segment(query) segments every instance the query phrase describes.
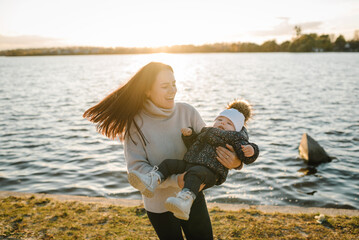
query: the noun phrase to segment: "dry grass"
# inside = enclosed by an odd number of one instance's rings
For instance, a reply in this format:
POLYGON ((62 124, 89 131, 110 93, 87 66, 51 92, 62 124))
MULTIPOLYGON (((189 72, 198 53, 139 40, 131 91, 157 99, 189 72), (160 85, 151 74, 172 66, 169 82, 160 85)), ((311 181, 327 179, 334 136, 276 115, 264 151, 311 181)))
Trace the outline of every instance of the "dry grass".
MULTIPOLYGON (((124 207, 109 205, 75 202, 77 201, 60 202, 55 200, 31 197, 9 197, 0 200, 0 239, 158 239, 142 207, 124 207)), ((269 214, 255 210, 223 211, 217 208, 211 208, 210 213, 212 221, 215 239, 340 239, 359 239, 359 218, 346 216, 326 217, 327 221, 321 224, 317 223, 313 214, 283 214, 279 213, 269 214)))

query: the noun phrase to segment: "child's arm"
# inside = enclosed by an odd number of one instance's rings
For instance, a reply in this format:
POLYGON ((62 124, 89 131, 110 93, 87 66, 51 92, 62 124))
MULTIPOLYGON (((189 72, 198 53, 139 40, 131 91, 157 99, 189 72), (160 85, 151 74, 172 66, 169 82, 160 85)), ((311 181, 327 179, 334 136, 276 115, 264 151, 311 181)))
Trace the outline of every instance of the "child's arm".
POLYGON ((242 145, 241 147, 245 157, 252 157, 254 154, 254 147, 253 149, 252 145, 248 144, 249 145, 242 145))
POLYGON ((182 139, 188 150, 190 147, 195 141, 198 135, 193 129, 194 128, 188 127, 190 128, 183 128, 181 129, 182 135, 182 139))
POLYGON ((249 143, 249 144, 253 149, 254 152, 252 156, 247 156, 243 149, 243 148, 247 148, 245 147, 249 145, 245 145, 243 146, 242 144, 242 150, 244 153, 246 159, 245 162, 247 164, 253 163, 258 157, 259 155, 259 150, 258 146, 254 143, 249 143))
POLYGON ((254 162, 258 157, 259 153, 259 149, 257 145, 253 143, 250 143, 246 141, 242 141, 240 142, 236 142, 233 147, 234 147, 235 151, 236 152, 238 157, 242 162, 246 164, 250 164, 254 162), (245 152, 247 152, 247 153, 251 151, 250 148, 253 148, 254 154, 250 156, 250 154, 246 154, 245 152))

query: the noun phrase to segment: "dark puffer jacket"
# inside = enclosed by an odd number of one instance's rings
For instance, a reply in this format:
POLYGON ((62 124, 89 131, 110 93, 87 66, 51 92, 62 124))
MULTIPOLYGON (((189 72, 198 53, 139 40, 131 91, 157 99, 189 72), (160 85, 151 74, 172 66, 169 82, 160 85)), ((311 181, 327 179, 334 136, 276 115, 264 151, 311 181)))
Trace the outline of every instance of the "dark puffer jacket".
POLYGON ((246 164, 253 163, 257 158, 259 154, 259 150, 257 145, 253 143, 248 143, 248 134, 246 128, 243 127, 240 132, 234 131, 225 131, 217 128, 209 127, 204 127, 198 135, 192 130, 192 135, 188 136, 182 136, 184 142, 188 150, 185 155, 184 158, 185 161, 192 164, 198 164, 206 166, 219 176, 215 185, 220 185, 225 181, 228 174, 228 169, 219 162, 216 158, 216 147, 221 146, 226 148, 226 144, 232 145, 239 159, 246 164), (254 149, 254 155, 251 157, 245 157, 240 145, 246 145, 250 144, 254 149))

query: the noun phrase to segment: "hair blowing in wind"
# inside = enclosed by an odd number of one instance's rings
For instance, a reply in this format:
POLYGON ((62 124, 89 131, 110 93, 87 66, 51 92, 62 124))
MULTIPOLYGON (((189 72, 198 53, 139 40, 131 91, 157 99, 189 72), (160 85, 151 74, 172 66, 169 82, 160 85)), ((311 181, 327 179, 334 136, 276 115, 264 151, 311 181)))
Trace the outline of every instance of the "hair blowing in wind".
POLYGON ((166 69, 173 71, 172 66, 157 62, 151 62, 143 67, 126 83, 107 96, 97 104, 84 112, 83 117, 96 124, 97 131, 111 139, 119 138, 122 142, 126 134, 128 134, 132 124, 133 123, 143 139, 145 138, 133 118, 141 111, 146 100, 146 94, 151 88, 159 72, 166 69))

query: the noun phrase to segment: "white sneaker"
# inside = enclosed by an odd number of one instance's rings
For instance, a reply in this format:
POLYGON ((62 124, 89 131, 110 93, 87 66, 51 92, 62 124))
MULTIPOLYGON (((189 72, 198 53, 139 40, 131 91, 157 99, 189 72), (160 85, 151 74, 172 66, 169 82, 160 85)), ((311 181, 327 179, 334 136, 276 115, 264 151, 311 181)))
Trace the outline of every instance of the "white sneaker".
POLYGON ((165 205, 166 209, 174 214, 174 216, 180 219, 187 220, 189 219, 189 215, 192 204, 194 200, 194 194, 190 191, 180 191, 177 195, 176 197, 170 197, 166 200, 165 205))
POLYGON ((143 195, 149 198, 151 198, 154 196, 154 192, 161 180, 160 176, 157 172, 158 168, 156 165, 149 173, 145 174, 143 174, 137 171, 130 172, 128 175, 128 180, 131 185, 135 188, 139 190, 143 195))

